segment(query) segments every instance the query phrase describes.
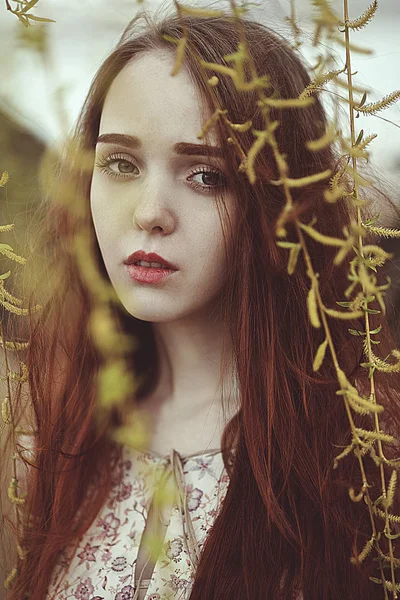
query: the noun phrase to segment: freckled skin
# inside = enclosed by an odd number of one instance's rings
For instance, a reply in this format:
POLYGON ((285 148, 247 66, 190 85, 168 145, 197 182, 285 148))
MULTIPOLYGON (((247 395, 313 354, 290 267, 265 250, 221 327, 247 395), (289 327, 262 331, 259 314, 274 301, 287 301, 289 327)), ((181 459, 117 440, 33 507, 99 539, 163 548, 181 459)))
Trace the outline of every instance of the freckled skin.
MULTIPOLYGON (((187 71, 182 69, 176 77, 171 75, 175 59, 172 52, 153 50, 131 60, 115 78, 106 96, 101 118, 99 133, 121 133, 135 135, 143 141, 143 147, 134 150, 107 144, 97 144, 96 163, 118 153, 119 158, 107 166, 115 174, 127 175, 128 179, 111 177, 94 166, 90 197, 92 216, 100 249, 108 274, 122 304, 132 317, 153 323, 161 359, 161 378, 158 388, 147 404, 151 413, 157 415, 159 431, 153 445, 154 450, 165 445, 176 448, 180 439, 187 451, 196 451, 209 442, 212 435, 217 448, 221 431, 215 433, 215 420, 219 412, 218 394, 222 336, 222 326, 216 313, 212 313, 221 292, 226 266, 223 235, 214 192, 208 193, 195 188, 197 183, 218 191, 218 176, 198 173, 192 176, 191 171, 211 168, 223 172, 223 162, 200 156, 177 156, 171 148, 177 142, 203 143, 197 137, 204 122, 201 112, 200 97, 187 71), (177 266, 179 270, 160 285, 142 284, 130 279, 123 261, 133 252, 140 249, 155 252, 177 266), (182 431, 182 419, 186 422, 187 436, 176 439, 177 430, 182 431), (217 407, 209 413, 209 426, 202 424, 213 400, 217 407), (172 433, 167 439, 163 433, 167 425, 172 433)), ((224 189, 224 199, 234 226, 232 188, 224 189)), ((208 143, 219 145, 213 130, 208 143)))

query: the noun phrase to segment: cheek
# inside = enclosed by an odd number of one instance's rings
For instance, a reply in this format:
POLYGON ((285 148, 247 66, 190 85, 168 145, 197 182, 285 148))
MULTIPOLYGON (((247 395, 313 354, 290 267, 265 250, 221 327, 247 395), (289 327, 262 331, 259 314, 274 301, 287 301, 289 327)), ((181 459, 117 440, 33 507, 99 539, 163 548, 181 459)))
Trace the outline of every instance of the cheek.
POLYGON ((101 186, 92 185, 90 195, 90 207, 91 217, 98 245, 105 264, 107 266, 109 254, 112 254, 114 245, 111 241, 116 239, 117 233, 115 224, 112 221, 112 216, 110 208, 104 196, 101 191, 101 186))
POLYGON ((107 218, 109 213, 111 212, 111 204, 109 201, 109 197, 107 200, 106 186, 102 185, 97 176, 93 175, 92 182, 90 192, 90 208, 93 220, 99 223, 107 218))
POLYGON ((219 287, 225 275, 227 269, 228 263, 226 256, 225 246, 225 242, 219 219, 203 229, 203 236, 197 236, 197 247, 193 244, 190 251, 196 256, 198 250, 197 261, 201 270, 201 279, 206 282, 211 290, 219 287))
POLYGON ((90 193, 90 206, 91 216, 100 245, 104 240, 115 239, 121 235, 121 222, 123 219, 119 212, 115 207, 115 198, 113 198, 108 187, 103 182, 93 177, 90 193))

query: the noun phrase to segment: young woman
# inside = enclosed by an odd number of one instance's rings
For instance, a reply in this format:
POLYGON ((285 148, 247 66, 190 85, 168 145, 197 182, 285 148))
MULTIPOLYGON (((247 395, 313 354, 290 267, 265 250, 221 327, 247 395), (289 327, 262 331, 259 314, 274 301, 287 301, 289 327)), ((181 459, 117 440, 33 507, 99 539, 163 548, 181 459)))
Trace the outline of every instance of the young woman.
MULTIPOLYGON (((276 245, 275 225, 285 203, 284 189, 270 182, 279 178, 271 147, 266 144, 255 160, 257 179, 252 185, 240 165, 242 159, 224 119, 218 119, 205 137, 197 137, 203 125, 219 106, 232 124, 252 122, 251 128, 237 135, 246 154, 256 139, 252 131, 265 129, 256 90, 239 92, 229 75, 219 73, 216 86, 207 82, 215 73, 200 66, 199 59, 219 64, 239 49, 238 24, 226 17, 169 16, 156 23, 145 15, 133 20, 94 78, 76 128, 76 157, 60 165, 58 198, 73 197, 74 211, 64 202, 44 202, 40 249, 47 264, 43 269, 42 310, 32 316, 26 360, 35 442, 35 462, 26 478, 25 523, 20 545, 25 551, 9 594, 10 600, 75 600, 219 600, 270 599, 339 600, 383 598, 383 590, 367 576, 378 574, 373 555, 358 566, 350 563, 372 534, 367 504, 349 500, 349 488, 359 490, 362 484, 358 461, 351 454, 333 470, 333 460, 351 440, 349 421, 331 360, 325 360, 318 373, 313 371, 313 359, 324 334, 309 322, 306 300, 310 285, 304 261, 288 276, 287 253, 276 245), (141 379, 131 403, 137 406, 136 418, 148 424, 148 444, 117 443, 107 431, 119 421, 117 411, 98 428, 95 381, 102 357, 90 334, 92 298, 72 246, 82 231, 93 246, 99 272, 110 281, 120 303, 113 308, 124 332, 139 342, 131 354, 132 371, 141 379), (190 35, 181 70, 172 77, 177 47, 169 38, 181 38, 185 26, 190 35), (150 551, 149 539, 162 539, 158 552, 150 551), (158 262, 170 267, 162 273, 158 262)), ((317 97, 310 107, 271 111, 279 126, 275 132, 280 151, 286 155, 292 179, 339 167, 333 145, 316 152, 307 149, 306 142, 323 136, 327 119, 317 97)), ((241 16, 247 44, 258 74, 270 76, 266 94, 296 99, 311 79, 288 43, 262 25, 241 16)), ((334 204, 323 201, 324 181, 292 190, 298 218, 307 224, 316 216, 318 231, 338 238, 356 217, 354 207, 344 198, 334 204)), ((362 330, 363 321, 328 320, 340 366, 350 380, 366 391, 368 376, 359 339, 347 333, 350 326, 362 330)), ((334 308, 348 286, 347 263, 333 264, 337 249, 306 239, 325 303, 334 308)), ((376 374, 377 400, 386 407, 381 422, 387 432, 400 426, 398 374, 376 374)), ((383 314, 371 316, 371 328, 382 323, 380 357, 388 354, 394 345, 383 314)), ((375 492, 380 490, 379 470, 367 455, 364 459, 367 476, 375 492)), ((371 427, 370 417, 353 414, 358 426, 371 427)), ((294 224, 287 223, 287 240, 296 240, 294 224)), ((252 75, 244 63, 246 81, 252 75)))

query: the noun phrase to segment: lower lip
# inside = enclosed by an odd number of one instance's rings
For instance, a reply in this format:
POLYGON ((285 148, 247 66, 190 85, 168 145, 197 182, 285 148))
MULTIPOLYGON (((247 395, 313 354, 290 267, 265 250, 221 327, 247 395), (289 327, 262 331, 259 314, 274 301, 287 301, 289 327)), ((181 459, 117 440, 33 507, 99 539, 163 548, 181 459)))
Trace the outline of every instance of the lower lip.
POLYGON ((133 264, 131 264, 126 267, 131 278, 136 281, 142 283, 148 283, 153 284, 162 282, 168 278, 171 275, 177 270, 142 266, 140 266, 133 264))

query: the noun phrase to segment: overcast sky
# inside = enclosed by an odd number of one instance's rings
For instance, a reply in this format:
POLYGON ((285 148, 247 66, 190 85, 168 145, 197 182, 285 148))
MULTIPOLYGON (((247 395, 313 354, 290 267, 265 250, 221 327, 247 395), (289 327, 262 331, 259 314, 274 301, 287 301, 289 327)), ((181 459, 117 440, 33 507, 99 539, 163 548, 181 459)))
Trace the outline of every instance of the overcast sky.
MULTIPOLYGON (((55 19, 56 23, 47 24, 50 36, 50 63, 46 69, 35 54, 19 47, 16 34, 22 26, 15 16, 6 11, 4 0, 0 0, 0 98, 2 109, 48 144, 62 138, 62 127, 68 129, 73 125, 95 72, 116 42, 129 20, 142 8, 153 10, 161 5, 160 0, 145 0, 140 4, 135 0, 40 0, 32 13, 55 19), (61 85, 65 90, 65 115, 61 117, 57 111, 57 90, 61 85)), ((400 45, 398 41, 400 26, 400 0, 380 0, 377 15, 365 29, 354 33, 354 43, 374 49, 374 55, 353 54, 353 71, 357 70, 356 83, 369 89, 368 102, 375 101, 400 88, 400 45)), ((357 118, 357 128, 365 130, 366 134, 377 133, 378 137, 370 146, 373 162, 390 179, 400 184, 400 102, 375 116, 357 118)), ((264 0, 258 3, 260 7, 251 9, 250 15, 285 35, 289 35, 288 27, 284 20, 290 9, 290 0, 264 0)), ((311 0, 296 0, 299 23, 304 31, 312 32, 311 13, 311 0)), ((350 19, 359 16, 369 4, 369 0, 350 0, 350 19)), ((312 63, 314 58, 312 49, 304 47, 304 56, 312 63)), ((332 5, 342 15, 342 0, 333 0, 332 5)), ((230 2, 218 1, 213 6, 228 10, 230 2)), ((339 69, 343 66, 340 50, 338 50, 339 69)), ((187 5, 198 4, 188 0, 187 5)), ((163 5, 170 5, 164 0, 163 5)))

